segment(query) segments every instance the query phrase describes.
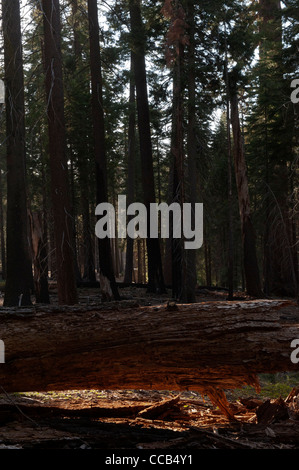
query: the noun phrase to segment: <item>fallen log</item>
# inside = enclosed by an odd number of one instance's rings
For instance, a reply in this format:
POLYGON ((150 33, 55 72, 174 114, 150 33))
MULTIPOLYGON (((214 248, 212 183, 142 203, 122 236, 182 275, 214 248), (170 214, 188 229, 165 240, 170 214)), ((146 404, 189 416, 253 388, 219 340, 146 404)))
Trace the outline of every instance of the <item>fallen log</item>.
POLYGON ((5 363, 0 365, 0 385, 5 392, 48 391, 83 389, 126 389, 193 390, 213 396, 224 410, 226 406, 222 390, 237 388, 247 384, 259 387, 257 374, 296 370, 299 366, 291 361, 291 342, 299 336, 299 309, 297 304, 289 301, 258 300, 243 302, 212 302, 184 305, 178 305, 176 309, 169 309, 167 305, 139 307, 133 302, 115 302, 100 306, 52 307, 19 308, 0 310, 0 339, 5 343, 5 363))

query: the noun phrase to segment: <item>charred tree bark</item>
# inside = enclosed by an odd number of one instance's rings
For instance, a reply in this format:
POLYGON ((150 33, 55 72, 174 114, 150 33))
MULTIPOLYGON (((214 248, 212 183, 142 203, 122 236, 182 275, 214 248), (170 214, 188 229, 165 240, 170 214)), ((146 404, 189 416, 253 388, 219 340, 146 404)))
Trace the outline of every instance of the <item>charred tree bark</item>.
POLYGON ((243 249, 243 255, 244 271, 246 282, 246 289, 248 294, 255 297, 262 297, 262 293, 259 269, 257 260, 255 234, 251 216, 250 200, 249 195, 247 172, 245 157, 240 125, 238 104, 237 87, 237 80, 238 78, 237 71, 232 71, 229 76, 229 89, 231 108, 231 120, 233 132, 233 139, 234 145, 233 149, 235 173, 238 195, 241 224, 243 249))
POLYGON ((4 51, 6 94, 6 121, 7 187, 7 264, 5 295, 4 304, 8 306, 23 305, 30 305, 33 285, 30 252, 30 246, 28 242, 27 197, 26 191, 25 132, 24 89, 23 66, 21 33, 20 24, 20 9, 19 0, 2 0, 4 51))
POLYGON ((47 244, 44 215, 42 212, 34 212, 29 214, 31 230, 32 247, 33 257, 34 274, 33 278, 34 282, 34 291, 37 303, 42 303, 46 304, 50 303, 48 284, 48 274, 47 251, 47 244))
POLYGON ((42 391, 74 389, 136 389, 191 390, 210 393, 213 389, 218 391, 240 387, 246 384, 258 386, 256 374, 297 370, 299 365, 292 362, 291 354, 295 351, 290 342, 299 337, 298 305, 287 301, 224 302, 184 305, 173 307, 166 305, 139 308, 130 303, 115 303, 114 308, 102 308, 64 307, 50 308, 47 314, 44 307, 32 309, 4 309, 1 313, 1 337, 5 345, 5 363, 0 365, 0 384, 6 392, 42 391))
POLYGON ((4 221, 3 200, 3 186, 2 171, 0 168, 0 233, 1 253, 1 257, 2 275, 2 279, 6 279, 6 253, 5 240, 4 221))
POLYGON ((44 24, 44 45, 47 106, 51 181, 51 193, 54 223, 57 273, 58 300, 60 304, 67 304, 71 305, 77 303, 77 297, 75 273, 73 243, 72 222, 68 170, 66 154, 66 143, 64 109, 64 97, 61 50, 60 44, 61 38, 61 30, 59 4, 59 0, 43 0, 42 4, 44 24))

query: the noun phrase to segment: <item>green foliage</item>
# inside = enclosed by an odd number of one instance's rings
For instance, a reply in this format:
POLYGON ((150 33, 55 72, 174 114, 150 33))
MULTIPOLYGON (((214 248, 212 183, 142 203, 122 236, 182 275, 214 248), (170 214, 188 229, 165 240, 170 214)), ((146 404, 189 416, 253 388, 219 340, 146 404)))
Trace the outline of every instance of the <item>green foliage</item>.
POLYGON ((264 399, 276 399, 280 397, 285 399, 291 391, 298 383, 298 373, 279 373, 275 374, 260 374, 259 379, 261 390, 258 394, 255 389, 250 386, 246 386, 241 389, 237 389, 232 392, 233 399, 237 399, 239 397, 254 397, 264 399))

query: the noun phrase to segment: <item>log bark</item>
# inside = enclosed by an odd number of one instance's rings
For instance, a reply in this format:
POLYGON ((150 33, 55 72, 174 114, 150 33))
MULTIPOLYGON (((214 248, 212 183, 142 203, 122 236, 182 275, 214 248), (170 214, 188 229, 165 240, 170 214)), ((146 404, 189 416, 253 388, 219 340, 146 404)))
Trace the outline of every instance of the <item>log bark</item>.
POLYGON ((105 306, 61 306, 3 309, 0 313, 0 335, 5 345, 5 363, 0 365, 0 386, 7 392, 46 391, 73 389, 136 389, 191 390, 216 396, 222 402, 222 390, 235 388, 248 384, 258 387, 256 374, 296 370, 299 366, 291 361, 291 342, 299 336, 299 309, 297 304, 287 301, 214 302, 178 305, 174 309, 166 305, 140 307, 132 302, 112 302, 105 306))

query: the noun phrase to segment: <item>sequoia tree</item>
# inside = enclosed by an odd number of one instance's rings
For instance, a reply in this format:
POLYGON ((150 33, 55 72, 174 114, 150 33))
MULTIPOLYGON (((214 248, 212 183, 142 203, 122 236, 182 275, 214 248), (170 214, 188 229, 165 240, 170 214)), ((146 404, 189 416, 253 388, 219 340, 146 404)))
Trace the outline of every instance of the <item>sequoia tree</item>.
POLYGON ((77 299, 73 245, 72 221, 68 174, 68 167, 66 155, 66 145, 63 79, 61 49, 61 30, 59 0, 42 0, 44 32, 44 42, 45 80, 47 103, 50 165, 52 206, 54 222, 57 274, 58 300, 60 304, 75 304, 77 299))
MULTIPOLYGON (((153 167, 152 144, 151 135, 150 116, 147 87, 147 80, 145 58, 146 36, 141 14, 141 4, 140 0, 129 0, 130 15, 131 35, 131 45, 133 52, 133 62, 136 91, 136 96, 141 163, 142 181, 144 201, 148 216, 147 225, 148 231, 150 223, 149 216, 150 213, 149 208, 151 204, 156 202, 154 177, 153 167)), ((148 236, 147 241, 148 269, 148 290, 152 292, 158 290, 162 292, 165 290, 159 239, 148 236)))
MULTIPOLYGON (((92 95, 91 102, 93 126, 93 137, 96 172, 96 202, 99 204, 108 202, 107 179, 107 163, 105 143, 105 127, 103 107, 102 80, 102 71, 99 33, 98 10, 96 0, 88 0, 88 11, 90 44, 90 60, 91 82, 92 95)), ((119 295, 113 270, 112 255, 111 251, 110 238, 98 239, 100 272, 100 278, 102 293, 106 299, 113 297, 119 300, 119 295)))
POLYGON ((69 104, 69 126, 71 129, 69 136, 74 154, 74 160, 77 167, 78 176, 80 187, 80 206, 82 217, 82 245, 84 261, 83 280, 86 281, 95 282, 95 265, 93 249, 93 242, 91 232, 90 207, 90 195, 94 187, 90 183, 90 163, 91 159, 90 142, 91 129, 90 120, 90 90, 89 75, 86 71, 86 60, 84 56, 84 43, 88 35, 88 20, 82 14, 82 7, 86 8, 86 4, 73 0, 71 14, 73 38, 73 47, 72 52, 74 60, 70 62, 70 78, 68 86, 69 104))
MULTIPOLYGON (((186 23, 185 20, 185 13, 181 5, 178 1, 172 2, 166 1, 163 7, 163 11, 166 17, 170 18, 170 25, 166 40, 167 45, 166 50, 166 58, 168 62, 172 67, 173 82, 172 113, 172 134, 171 138, 172 176, 172 201, 179 204, 181 209, 185 199, 185 174, 184 170, 185 160, 184 135, 183 125, 184 113, 184 104, 183 95, 184 91, 183 76, 185 40, 186 23)), ((173 233, 175 221, 173 216, 173 230, 171 234, 172 270, 172 291, 174 297, 186 301, 185 297, 186 279, 186 261, 183 246, 183 238, 176 238, 173 233)), ((182 229, 182 211, 180 214, 181 220, 179 229, 182 229)))
MULTIPOLYGON (((188 44, 188 105, 187 149, 188 179, 188 185, 186 188, 187 196, 192 208, 192 228, 195 223, 194 217, 195 211, 195 205, 198 201, 197 180, 197 168, 196 164, 197 152, 196 131, 197 129, 196 106, 196 62, 195 58, 196 48, 195 38, 196 34, 195 21, 195 9, 193 0, 187 0, 186 5, 187 14, 188 34, 189 39, 188 44)), ((185 301, 190 302, 195 302, 195 290, 197 279, 197 272, 196 253, 192 250, 188 250, 186 254, 186 271, 184 291, 185 301)))
POLYGON ((20 9, 19 0, 2 0, 3 29, 4 41, 5 78, 6 86, 6 124, 7 180, 7 273, 4 304, 8 306, 27 305, 31 304, 32 276, 30 249, 28 232, 26 181, 25 144, 24 80, 23 73, 22 42, 20 24, 20 9))
POLYGON ((229 73, 229 89, 231 108, 231 118, 233 133, 233 151, 236 181, 238 196, 241 225, 243 253, 244 272, 246 281, 246 289, 248 294, 255 297, 261 297, 262 293, 259 270, 256 251, 256 241, 254 227, 252 221, 249 192, 248 183, 246 163, 245 159, 244 148, 240 124, 238 102, 238 70, 235 69, 229 73))
MULTIPOLYGON (((135 170, 136 135, 136 116, 135 93, 135 85, 132 52, 131 53, 131 62, 130 85, 129 108, 128 140, 128 164, 127 187, 127 200, 128 205, 134 202, 134 198, 135 192, 134 188, 135 170)), ((131 237, 127 236, 126 245, 126 261, 124 281, 126 283, 132 283, 133 267, 134 241, 131 237)))

